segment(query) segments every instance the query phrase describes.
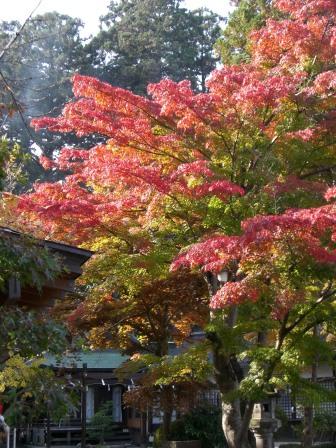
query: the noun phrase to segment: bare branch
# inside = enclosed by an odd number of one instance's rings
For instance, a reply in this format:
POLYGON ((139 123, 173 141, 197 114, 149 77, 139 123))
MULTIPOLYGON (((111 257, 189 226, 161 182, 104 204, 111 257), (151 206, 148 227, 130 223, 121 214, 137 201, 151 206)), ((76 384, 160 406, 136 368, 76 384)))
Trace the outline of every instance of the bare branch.
MULTIPOLYGON (((23 114, 22 107, 18 100, 17 100, 15 95, 11 88, 2 72, 0 71, 0 77, 5 85, 5 86, 9 93, 18 112, 26 130, 33 142, 36 142, 36 138, 33 135, 27 123, 23 114)), ((32 160, 36 161, 34 158, 32 160)))
POLYGON ((38 4, 36 6, 31 12, 19 29, 15 34, 10 40, 1 52, 0 55, 0 61, 6 53, 18 38, 26 25, 31 18, 34 13, 38 8, 40 5, 42 1, 43 0, 39 0, 38 4))

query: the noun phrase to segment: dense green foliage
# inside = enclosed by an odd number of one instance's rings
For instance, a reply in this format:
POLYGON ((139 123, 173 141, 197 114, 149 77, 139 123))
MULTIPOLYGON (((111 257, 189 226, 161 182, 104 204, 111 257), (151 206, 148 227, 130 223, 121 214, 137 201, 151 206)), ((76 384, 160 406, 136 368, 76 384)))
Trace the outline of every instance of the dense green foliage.
POLYGON ((49 414, 51 418, 57 420, 67 415, 71 415, 77 408, 78 397, 74 390, 65 387, 63 379, 57 378, 54 372, 50 369, 41 367, 42 360, 33 361, 29 363, 19 356, 14 356, 7 362, 6 366, 0 373, 0 397, 2 403, 6 403, 8 407, 5 414, 8 424, 18 426, 35 421, 39 419, 44 418, 49 414))
POLYGON ((180 0, 132 0, 122 0, 118 2, 111 1, 106 15, 101 18, 101 31, 88 46, 92 54, 92 62, 95 68, 92 73, 111 83, 131 90, 137 93, 146 93, 148 83, 158 81, 164 77, 168 77, 177 81, 188 79, 192 81, 194 87, 205 89, 205 78, 215 66, 216 60, 212 47, 219 34, 219 16, 205 9, 194 11, 189 11, 180 6, 180 0))
POLYGON ((168 439, 171 440, 200 440, 202 444, 202 448, 224 448, 226 445, 221 426, 221 413, 219 407, 203 406, 194 409, 189 413, 185 415, 180 419, 172 423, 171 430, 168 439))
POLYGON ((251 56, 248 37, 250 32, 265 25, 267 18, 271 17, 275 13, 271 5, 271 0, 242 0, 237 2, 237 7, 229 16, 229 20, 216 44, 216 49, 219 53, 224 64, 236 64, 248 62, 251 56))
MULTIPOLYGON (((284 444, 280 444, 279 447, 280 448, 301 448, 299 447, 305 448, 303 447, 305 446, 300 443, 288 443, 284 444)), ((317 448, 336 448, 336 444, 334 443, 323 443, 321 444, 315 444, 314 447, 317 448)))
MULTIPOLYGON (((48 403, 52 403, 52 410, 55 417, 63 415, 69 410, 69 406, 73 401, 71 396, 64 393, 59 382, 48 368, 41 369, 39 363, 31 364, 30 359, 47 352, 57 354, 64 352, 69 347, 68 333, 64 325, 51 319, 49 313, 41 311, 31 311, 17 306, 15 302, 8 301, 0 305, 1 316, 0 337, 0 383, 1 401, 8 405, 8 414, 11 420, 16 422, 40 417, 45 414, 48 403)), ((34 240, 14 233, 0 232, 0 287, 3 293, 7 294, 7 286, 10 279, 14 278, 19 281, 21 286, 30 286, 41 292, 43 286, 46 282, 51 281, 61 272, 61 261, 34 240)))
MULTIPOLYGON (((0 401, 6 404, 7 409, 8 423, 17 425, 40 418, 48 412, 54 418, 60 418, 75 409, 76 398, 72 392, 64 389, 63 381, 57 379, 52 371, 47 368, 40 368, 41 360, 31 362, 32 358, 38 359, 46 352, 56 354, 62 353, 69 348, 69 334, 63 323, 59 323, 50 318, 49 313, 44 311, 33 311, 17 306, 15 301, 1 303, 0 348, 0 401)), ((6 295, 8 282, 13 278, 19 281, 21 286, 30 286, 41 292, 45 283, 54 279, 61 271, 61 261, 33 239, 16 234, 1 231, 0 236, 0 288, 6 295)))
POLYGON ((97 411, 91 419, 88 428, 88 433, 90 438, 98 440, 101 445, 108 437, 112 435, 113 431, 113 401, 108 401, 102 405, 99 411, 97 411))
POLYGON ((50 317, 44 313, 38 313, 21 309, 17 307, 2 306, 0 309, 3 315, 0 333, 1 342, 0 343, 0 362, 15 355, 19 355, 25 359, 41 354, 47 351, 50 353, 61 353, 68 347, 67 333, 63 325, 57 323, 50 319, 50 317))
POLYGON ((18 279, 22 286, 29 285, 40 289, 45 282, 51 280, 60 273, 61 269, 59 260, 46 249, 38 245, 36 241, 16 234, 7 234, 3 232, 0 236, 0 289, 4 289, 9 278, 14 277, 18 279))

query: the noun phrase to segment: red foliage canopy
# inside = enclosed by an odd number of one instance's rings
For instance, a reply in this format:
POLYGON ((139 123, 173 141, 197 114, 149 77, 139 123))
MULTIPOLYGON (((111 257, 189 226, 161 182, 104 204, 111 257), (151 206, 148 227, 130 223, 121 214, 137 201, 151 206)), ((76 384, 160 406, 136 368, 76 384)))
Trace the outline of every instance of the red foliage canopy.
MULTIPOLYGON (((207 84, 208 93, 194 93, 187 81, 176 83, 168 79, 148 86, 148 99, 89 77, 76 75, 73 80, 76 100, 66 106, 61 117, 32 120, 36 129, 46 128, 55 132, 74 132, 79 136, 98 134, 106 137, 106 142, 89 150, 63 148, 56 160, 41 159, 45 167, 71 171, 63 182, 52 184, 37 184, 33 193, 22 196, 18 207, 28 223, 36 215, 46 231, 57 237, 84 241, 90 236, 118 230, 121 226, 129 231, 137 226, 148 227, 153 217, 158 218, 167 214, 167 200, 171 201, 197 225, 197 235, 211 233, 177 257, 172 268, 202 266, 203 270, 217 272, 224 267, 231 272, 232 279, 212 298, 212 307, 217 308, 249 299, 254 301, 272 291, 276 310, 282 310, 303 297, 303 291, 288 280, 284 281, 284 268, 276 260, 286 258, 286 262, 301 264, 301 271, 313 264, 334 264, 336 260, 334 245, 336 232, 335 205, 325 203, 321 195, 328 184, 318 174, 312 181, 306 177, 322 171, 334 157, 332 151, 336 124, 335 99, 336 75, 333 66, 336 50, 336 8, 334 0, 276 0, 277 7, 287 15, 285 19, 268 21, 265 27, 251 34, 253 59, 249 64, 223 67, 213 72, 207 84), (320 194, 319 206, 277 210, 243 220, 240 235, 231 236, 219 234, 220 226, 204 224, 206 214, 214 200, 232 204, 232 198, 246 195, 263 194, 274 197, 303 191, 320 194), (200 203, 207 212, 200 211, 200 203)), ((335 187, 326 191, 325 199, 335 198, 335 187)))

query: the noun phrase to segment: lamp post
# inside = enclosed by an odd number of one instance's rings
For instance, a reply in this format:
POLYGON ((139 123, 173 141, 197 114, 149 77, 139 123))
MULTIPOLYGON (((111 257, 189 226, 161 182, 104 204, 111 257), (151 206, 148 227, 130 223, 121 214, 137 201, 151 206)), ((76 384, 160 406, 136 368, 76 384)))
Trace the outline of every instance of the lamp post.
POLYGON ((279 420, 275 418, 276 393, 270 393, 266 399, 260 402, 255 404, 254 407, 250 427, 255 436, 256 444, 256 448, 274 448, 273 434, 280 426, 279 420))
POLYGON ((229 278, 229 274, 227 270, 223 270, 217 274, 217 280, 218 280, 220 284, 224 284, 224 283, 228 282, 229 278))

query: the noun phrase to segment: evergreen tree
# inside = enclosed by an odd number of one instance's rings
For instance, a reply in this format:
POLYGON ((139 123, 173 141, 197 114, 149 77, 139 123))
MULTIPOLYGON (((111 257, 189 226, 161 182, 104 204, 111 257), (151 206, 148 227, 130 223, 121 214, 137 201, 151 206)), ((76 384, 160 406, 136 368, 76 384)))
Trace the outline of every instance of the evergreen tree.
POLYGON ((147 84, 151 82, 156 82, 163 77, 168 77, 178 81, 189 78, 195 88, 200 85, 204 86, 204 80, 214 67, 216 63, 216 58, 211 48, 219 35, 219 17, 215 14, 205 10, 191 11, 181 8, 179 0, 122 0, 119 2, 111 1, 108 14, 101 18, 101 32, 92 41, 86 49, 91 56, 92 64, 95 68, 93 73, 101 78, 121 87, 127 88, 137 93, 145 93, 147 84))
MULTIPOLYGON (((193 59, 189 62, 192 69, 193 78, 192 81, 202 92, 206 91, 205 81, 210 72, 214 69, 217 61, 214 51, 214 44, 218 37, 220 29, 219 26, 219 16, 207 9, 203 8, 189 12, 189 19, 190 25, 189 34, 191 41, 188 45, 190 45, 192 49, 192 55, 193 59)), ((176 70, 177 74, 179 69, 177 66, 176 70)))
POLYGON ((259 29, 265 25, 267 18, 271 17, 275 13, 272 7, 271 0, 237 0, 232 2, 238 7, 229 15, 228 22, 216 44, 215 47, 221 57, 223 64, 236 64, 249 61, 251 56, 248 37, 251 30, 259 29))
MULTIPOLYGON (((77 71, 82 71, 84 60, 83 45, 79 33, 83 23, 78 19, 55 12, 36 16, 28 21, 16 40, 5 53, 2 59, 1 72, 1 85, 3 92, 1 101, 17 113, 5 113, 2 118, 2 129, 12 141, 17 141, 27 152, 33 143, 37 144, 50 156, 54 150, 74 139, 53 138, 50 145, 50 134, 38 136, 29 125, 31 118, 37 117, 47 113, 57 115, 71 96, 71 76, 77 71)), ((21 26, 17 21, 0 23, 0 46, 4 47, 21 26)))

